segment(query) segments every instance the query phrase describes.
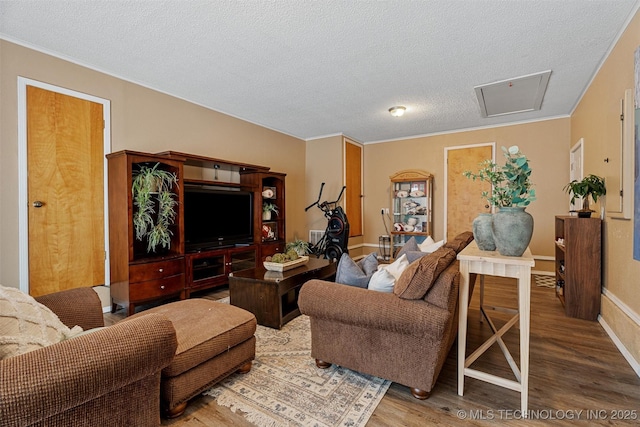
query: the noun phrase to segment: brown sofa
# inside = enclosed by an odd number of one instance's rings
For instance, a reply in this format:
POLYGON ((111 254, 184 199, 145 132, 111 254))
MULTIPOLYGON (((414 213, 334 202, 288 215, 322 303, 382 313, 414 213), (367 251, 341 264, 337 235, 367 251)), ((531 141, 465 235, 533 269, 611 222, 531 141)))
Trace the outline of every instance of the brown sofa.
MULTIPOLYGON (((177 345, 174 327, 169 320, 159 314, 150 314, 131 321, 121 323, 18 356, 0 360, 0 426, 156 426, 160 424, 160 376, 162 369, 173 360, 177 345)), ((79 325, 85 330, 104 326, 101 302, 92 288, 79 288, 36 298, 50 309, 69 327, 79 325)))
MULTIPOLYGON (((413 396, 423 400, 429 396, 457 334, 457 311, 459 279, 459 267, 455 255, 474 239, 471 232, 465 232, 446 244, 443 248, 412 263, 398 280, 393 293, 384 293, 326 281, 312 280, 304 284, 300 292, 298 303, 302 313, 310 316, 312 340, 312 355, 316 360, 317 366, 323 368, 335 364, 360 372, 384 378, 410 387, 413 396), (431 283, 425 296, 419 297, 414 287, 410 300, 407 292, 401 297, 396 294, 402 280, 407 281, 406 275, 413 275, 413 280, 421 286, 431 283)), ((473 287, 475 275, 469 279, 473 287)))

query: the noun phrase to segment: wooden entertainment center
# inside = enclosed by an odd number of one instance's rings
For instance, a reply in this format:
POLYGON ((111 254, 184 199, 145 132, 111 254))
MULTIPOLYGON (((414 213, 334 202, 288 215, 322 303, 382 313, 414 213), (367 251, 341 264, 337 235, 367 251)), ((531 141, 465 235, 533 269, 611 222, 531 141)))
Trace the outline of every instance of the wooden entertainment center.
POLYGON ((153 154, 125 150, 107 155, 108 165, 109 233, 112 312, 119 306, 127 308, 128 315, 135 313, 135 306, 151 301, 177 297, 181 299, 188 298, 192 292, 227 284, 229 273, 254 268, 266 256, 283 251, 285 246, 285 174, 270 171, 269 167, 241 163, 172 151, 153 154), (185 186, 233 192, 251 192, 253 200, 253 238, 251 242, 193 249, 185 248, 185 225, 184 198, 185 186), (169 249, 147 252, 146 243, 135 238, 133 216, 138 208, 133 199, 132 183, 136 172, 143 165, 157 168, 175 174, 178 183, 171 190, 177 203, 175 219, 170 228, 171 240, 169 249), (275 204, 279 214, 267 220, 263 220, 263 205, 267 202, 275 204))

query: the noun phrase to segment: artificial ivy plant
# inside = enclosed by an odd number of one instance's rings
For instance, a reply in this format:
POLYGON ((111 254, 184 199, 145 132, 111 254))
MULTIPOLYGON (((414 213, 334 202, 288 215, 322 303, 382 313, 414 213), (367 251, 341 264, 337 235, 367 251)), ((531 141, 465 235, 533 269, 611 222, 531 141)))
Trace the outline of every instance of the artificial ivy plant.
POLYGON ((146 239, 147 243, 147 253, 155 252, 159 246, 165 249, 170 249, 172 232, 170 228, 175 223, 177 201, 176 194, 172 191, 178 182, 176 174, 159 168, 160 162, 152 166, 142 165, 133 172, 132 189, 133 203, 135 207, 133 215, 133 221, 136 239, 142 241, 146 239))

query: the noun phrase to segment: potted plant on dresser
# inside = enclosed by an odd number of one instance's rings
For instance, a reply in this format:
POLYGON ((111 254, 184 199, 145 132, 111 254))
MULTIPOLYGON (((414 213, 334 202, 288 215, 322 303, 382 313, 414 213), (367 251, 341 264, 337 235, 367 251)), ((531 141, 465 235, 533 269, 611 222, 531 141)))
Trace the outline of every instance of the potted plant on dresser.
POLYGON ((591 197, 596 204, 598 198, 606 195, 605 179, 596 175, 591 174, 579 181, 574 180, 567 184, 564 188, 565 191, 571 195, 570 201, 573 205, 578 197, 582 200, 582 209, 576 211, 579 217, 584 218, 589 218, 594 211, 590 209, 589 197, 591 197))
POLYGON ((496 214, 480 214, 474 221, 474 236, 481 250, 492 250, 497 249, 500 254, 506 256, 521 256, 529 245, 533 231, 533 217, 524 209, 537 198, 530 177, 532 172, 527 158, 520 150, 518 146, 512 146, 508 148, 502 147, 502 151, 505 158, 505 164, 500 166, 490 160, 482 161, 480 170, 476 174, 465 170, 464 175, 469 179, 491 182, 492 190, 483 192, 482 197, 486 199, 490 206, 497 208, 496 214))

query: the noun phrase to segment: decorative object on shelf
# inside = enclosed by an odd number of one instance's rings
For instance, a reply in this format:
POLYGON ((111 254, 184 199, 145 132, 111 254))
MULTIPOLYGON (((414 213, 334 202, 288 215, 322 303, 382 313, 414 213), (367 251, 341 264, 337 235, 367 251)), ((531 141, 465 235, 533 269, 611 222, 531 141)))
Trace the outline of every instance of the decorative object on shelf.
POLYGON ((577 211, 578 217, 585 218, 589 218, 593 210, 590 209, 589 199, 590 195, 595 204, 599 197, 606 195, 606 188, 604 178, 591 174, 579 181, 574 180, 567 184, 564 188, 565 191, 571 195, 571 204, 574 204, 577 198, 582 198, 582 209, 577 211))
POLYGON ((310 243, 297 238, 292 242, 288 242, 285 247, 285 251, 293 250, 300 256, 304 256, 310 253, 310 243))
POLYGON ((264 202, 263 205, 263 221, 267 221, 271 220, 272 216, 272 213, 278 214, 279 213, 277 205, 273 203, 268 202, 264 202))
POLYGON ((147 239, 147 253, 155 252, 159 245, 165 249, 170 249, 172 232, 170 228, 174 223, 176 215, 176 195, 172 190, 178 183, 176 174, 159 168, 160 162, 151 167, 141 164, 138 170, 133 170, 132 191, 133 203, 135 207, 132 218, 135 230, 136 239, 141 241, 147 239))
POLYGON ((276 235, 275 232, 271 226, 267 225, 263 225, 262 228, 262 241, 273 240, 274 240, 276 235))
POLYGON ((472 225, 473 235, 479 249, 485 251, 492 251, 496 250, 496 247, 493 235, 493 213, 480 213, 473 221, 472 225))
POLYGON ((499 208, 493 218, 492 227, 494 243, 499 253, 504 256, 521 256, 527 248, 533 234, 533 217, 525 209, 536 197, 535 190, 530 180, 531 170, 526 156, 520 152, 518 146, 512 146, 508 148, 502 147, 502 151, 506 160, 504 166, 499 166, 490 160, 481 161, 481 167, 477 174, 467 171, 463 172, 466 177, 474 180, 489 181, 492 185, 492 192, 485 191, 481 194, 491 206, 499 208))
POLYGON ((262 197, 266 199, 271 199, 275 198, 275 188, 269 187, 264 187, 263 191, 262 192, 262 197))

